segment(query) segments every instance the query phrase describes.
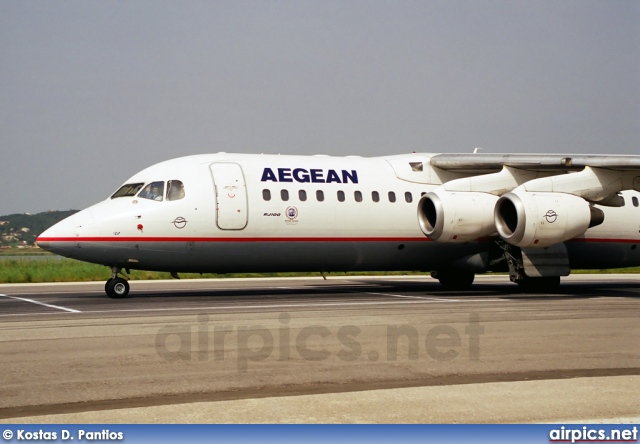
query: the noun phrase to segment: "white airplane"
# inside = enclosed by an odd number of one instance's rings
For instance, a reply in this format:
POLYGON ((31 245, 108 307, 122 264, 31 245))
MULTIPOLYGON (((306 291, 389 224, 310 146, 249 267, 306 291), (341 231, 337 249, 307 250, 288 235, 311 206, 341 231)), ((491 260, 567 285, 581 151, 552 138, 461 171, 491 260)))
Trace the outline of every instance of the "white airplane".
POLYGON ((36 241, 40 247, 60 255, 111 267, 112 275, 104 287, 111 298, 127 297, 130 287, 121 270, 136 269, 171 272, 175 278, 179 272, 205 273, 311 271, 319 272, 416 270, 429 271, 446 287, 456 289, 470 287, 477 272, 508 270, 511 280, 526 288, 541 290, 557 286, 572 268, 597 269, 640 266, 640 156, 596 155, 410 154, 375 158, 230 154, 223 153, 183 157, 163 162, 135 174, 109 198, 62 221, 42 233, 36 241))

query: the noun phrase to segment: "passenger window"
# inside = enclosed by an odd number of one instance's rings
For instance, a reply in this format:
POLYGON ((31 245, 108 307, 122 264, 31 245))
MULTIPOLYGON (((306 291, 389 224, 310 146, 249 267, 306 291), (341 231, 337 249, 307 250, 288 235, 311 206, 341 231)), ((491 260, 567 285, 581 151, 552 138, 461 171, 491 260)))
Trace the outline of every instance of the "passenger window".
POLYGON ((164 182, 160 181, 156 181, 158 182, 153 182, 147 185, 138 195, 138 197, 151 200, 158 201, 162 201, 164 192, 164 182))
POLYGON ((144 183, 136 183, 132 184, 125 184, 112 195, 111 199, 122 197, 126 197, 135 196, 140 190, 143 187, 144 183))
POLYGON ((412 193, 410 192, 405 192, 405 200, 407 203, 411 203, 413 199, 412 197, 412 193))
POLYGON ((269 189, 263 189, 262 192, 263 200, 268 201, 272 200, 271 199, 271 193, 269 189))
POLYGON ((185 197, 184 185, 181 181, 177 180, 170 180, 167 184, 167 200, 172 201, 179 200, 185 197))
POLYGON ((359 191, 355 191, 354 193, 354 197, 356 202, 362 202, 363 200, 362 193, 359 191))
POLYGON ((396 196, 394 192, 390 191, 388 194, 389 202, 394 203, 396 200, 396 196))
POLYGON ((298 194, 300 202, 301 201, 306 201, 307 199, 307 194, 305 190, 299 190, 298 194))
POLYGON ((337 194, 338 201, 343 202, 345 201, 345 195, 344 191, 338 191, 337 194))
POLYGON ((373 202, 379 202, 380 199, 379 194, 377 191, 372 191, 372 198, 373 202))
POLYGON ((289 194, 288 190, 284 189, 282 189, 281 192, 281 197, 282 201, 288 201, 289 199, 289 194))
POLYGON ((632 202, 634 206, 634 207, 638 207, 639 206, 639 202, 638 198, 634 196, 633 198, 632 196, 632 202))
POLYGON ((317 201, 321 202, 324 201, 324 194, 322 190, 318 190, 317 189, 316 194, 317 201))

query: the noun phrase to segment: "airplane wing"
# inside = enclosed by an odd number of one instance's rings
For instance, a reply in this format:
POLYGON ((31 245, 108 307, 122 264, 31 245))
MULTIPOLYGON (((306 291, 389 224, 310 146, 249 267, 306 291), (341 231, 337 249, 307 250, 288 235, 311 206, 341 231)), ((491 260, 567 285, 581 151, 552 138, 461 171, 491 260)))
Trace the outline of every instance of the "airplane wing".
POLYGON ((629 190, 640 191, 640 156, 499 154, 469 154, 435 154, 430 159, 429 164, 432 169, 455 174, 456 178, 441 181, 441 186, 422 197, 419 206, 419 221, 423 232, 435 241, 461 243, 497 232, 507 242, 522 247, 544 248, 581 235, 589 228, 602 224, 604 212, 596 206, 622 207, 626 203, 620 191, 629 190))
POLYGON ((467 154, 438 154, 431 157, 431 166, 450 171, 473 173, 483 173, 500 170, 505 166, 531 171, 580 171, 587 167, 601 168, 619 171, 637 171, 640 175, 640 156, 626 155, 580 155, 560 154, 554 155, 546 154, 542 155, 534 154, 467 154))

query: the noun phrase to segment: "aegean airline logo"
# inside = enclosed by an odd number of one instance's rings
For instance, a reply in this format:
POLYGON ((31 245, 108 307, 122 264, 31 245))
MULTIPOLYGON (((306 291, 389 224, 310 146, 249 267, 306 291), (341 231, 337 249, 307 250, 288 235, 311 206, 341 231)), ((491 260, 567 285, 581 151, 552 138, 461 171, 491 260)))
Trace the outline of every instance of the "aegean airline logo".
POLYGON ((270 168, 264 168, 261 180, 263 182, 271 181, 272 182, 288 182, 311 183, 358 183, 358 176, 356 170, 343 170, 337 171, 333 169, 312 169, 308 170, 303 168, 277 168, 275 171, 270 168))

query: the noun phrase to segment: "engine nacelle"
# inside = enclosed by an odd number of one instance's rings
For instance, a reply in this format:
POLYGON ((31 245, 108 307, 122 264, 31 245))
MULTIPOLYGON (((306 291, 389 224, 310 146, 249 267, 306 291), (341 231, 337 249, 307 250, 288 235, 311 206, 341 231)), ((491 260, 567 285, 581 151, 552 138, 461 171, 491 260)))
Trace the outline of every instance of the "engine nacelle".
POLYGON ((528 192, 518 189, 502 196, 498 201, 495 207, 495 227, 499 234, 507 243, 520 247, 545 247, 565 241, 584 234, 589 227, 601 224, 604 219, 604 213, 599 209, 593 207, 582 198, 571 194, 547 192, 528 192))
POLYGON ((461 243, 471 241, 495 233, 494 220, 494 207, 499 197, 491 194, 479 192, 453 192, 439 189, 424 195, 418 203, 418 218, 420 227, 424 234, 435 241, 453 243, 461 243))

